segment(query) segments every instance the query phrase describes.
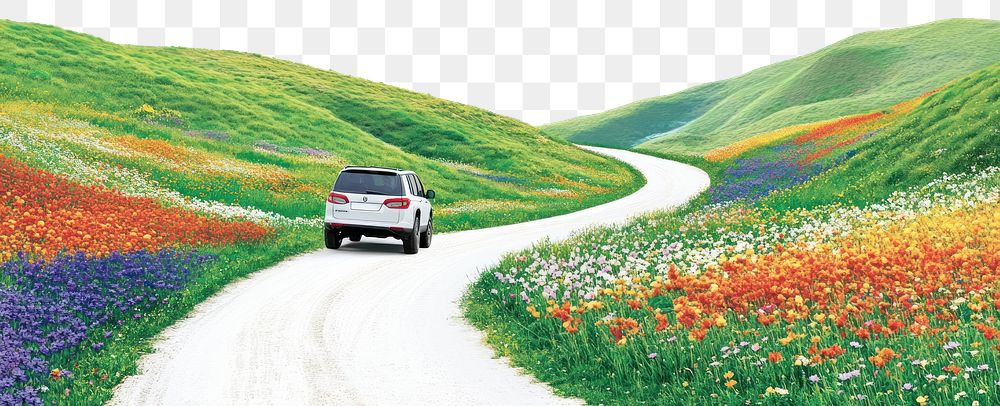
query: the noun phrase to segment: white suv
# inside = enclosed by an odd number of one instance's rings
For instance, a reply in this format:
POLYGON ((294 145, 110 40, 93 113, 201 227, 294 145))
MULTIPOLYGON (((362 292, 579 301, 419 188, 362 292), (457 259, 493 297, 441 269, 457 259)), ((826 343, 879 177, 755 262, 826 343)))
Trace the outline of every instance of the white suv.
POLYGON ((389 168, 348 166, 341 171, 327 200, 324 231, 326 248, 339 249, 345 237, 355 242, 360 240, 362 236, 382 238, 391 237, 402 240, 405 254, 416 254, 419 248, 429 248, 433 234, 433 213, 430 201, 436 196, 433 190, 425 190, 415 172, 389 168))

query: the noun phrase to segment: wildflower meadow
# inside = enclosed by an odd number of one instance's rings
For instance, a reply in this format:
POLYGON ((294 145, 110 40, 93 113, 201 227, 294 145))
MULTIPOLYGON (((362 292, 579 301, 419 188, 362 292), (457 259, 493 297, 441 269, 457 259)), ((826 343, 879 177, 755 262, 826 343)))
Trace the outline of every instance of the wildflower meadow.
POLYGON ((798 125, 754 137, 706 154, 705 160, 689 159, 710 173, 713 184, 704 194, 677 211, 640 216, 626 225, 587 231, 563 243, 543 243, 528 251, 511 255, 475 282, 465 300, 465 316, 485 332, 495 350, 561 392, 597 404, 997 404, 1000 400, 1000 237, 1000 160, 996 143, 1000 122, 995 106, 998 70, 996 66, 886 109, 813 124, 798 125))
POLYGON ((534 127, 475 108, 299 64, 242 53, 190 49, 122 46, 54 27, 0 20, 0 167, 0 404, 100 404, 109 400, 115 386, 135 371, 140 356, 151 351, 150 339, 232 281, 293 255, 322 247, 322 217, 326 199, 338 172, 346 165, 371 165, 412 169, 436 192, 435 230, 443 232, 507 224, 574 211, 631 193, 644 183, 642 176, 622 163, 545 137, 534 127))

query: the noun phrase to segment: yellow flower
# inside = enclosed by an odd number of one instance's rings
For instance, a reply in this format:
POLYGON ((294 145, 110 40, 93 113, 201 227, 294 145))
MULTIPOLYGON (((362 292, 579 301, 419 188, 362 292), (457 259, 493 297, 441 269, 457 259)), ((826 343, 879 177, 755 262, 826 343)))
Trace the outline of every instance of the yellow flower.
POLYGON ((728 380, 725 384, 726 387, 729 388, 733 388, 737 383, 737 381, 733 380, 728 380))
POLYGON ((734 375, 735 374, 731 371, 727 371, 724 375, 725 378, 727 379, 731 379, 734 375))
POLYGON ((917 403, 921 405, 925 405, 929 399, 925 396, 922 395, 916 398, 917 403))

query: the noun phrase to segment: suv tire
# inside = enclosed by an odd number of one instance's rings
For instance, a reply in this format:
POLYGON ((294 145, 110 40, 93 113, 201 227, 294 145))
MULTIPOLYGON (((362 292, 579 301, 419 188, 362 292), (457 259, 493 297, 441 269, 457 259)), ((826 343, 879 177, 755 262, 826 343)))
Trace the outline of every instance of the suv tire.
POLYGON ((343 237, 339 236, 335 231, 329 230, 324 231, 325 240, 325 244, 326 248, 331 249, 339 249, 342 244, 343 237))
POLYGON ((414 220, 414 225, 411 231, 410 236, 403 239, 403 245, 404 253, 409 254, 414 254, 418 253, 419 249, 419 240, 420 236, 419 229, 419 222, 420 218, 418 214, 414 220))
POLYGON ((420 248, 429 248, 431 244, 433 235, 433 216, 431 216, 428 221, 428 224, 426 230, 420 234, 420 248))

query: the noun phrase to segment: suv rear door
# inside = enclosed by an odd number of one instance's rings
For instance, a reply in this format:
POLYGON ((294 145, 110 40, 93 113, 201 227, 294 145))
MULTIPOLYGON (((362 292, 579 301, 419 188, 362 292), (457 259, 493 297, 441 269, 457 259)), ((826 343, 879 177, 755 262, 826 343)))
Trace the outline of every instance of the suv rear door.
POLYGON ((395 223, 400 220, 403 210, 389 208, 383 204, 386 199, 398 198, 404 196, 402 180, 399 175, 392 172, 363 169, 353 170, 349 169, 341 172, 332 191, 348 196, 349 208, 334 208, 334 218, 346 220, 355 220, 388 223, 395 223))
POLYGON ((426 197, 426 192, 421 182, 416 174, 409 174, 408 176, 414 187, 416 199, 415 199, 422 214, 421 222, 421 226, 426 225, 430 217, 429 213, 431 213, 431 206, 429 201, 426 197))

